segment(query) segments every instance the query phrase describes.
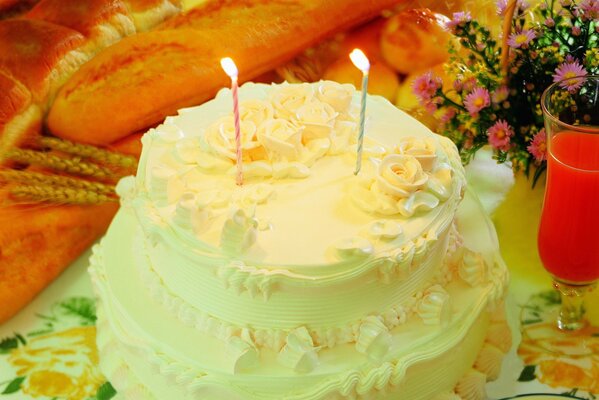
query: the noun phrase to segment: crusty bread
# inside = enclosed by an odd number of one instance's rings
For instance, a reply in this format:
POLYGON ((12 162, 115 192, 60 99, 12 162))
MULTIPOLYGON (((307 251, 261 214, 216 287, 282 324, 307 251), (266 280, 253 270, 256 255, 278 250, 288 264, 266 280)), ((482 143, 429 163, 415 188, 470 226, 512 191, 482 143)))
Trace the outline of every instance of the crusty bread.
MULTIPOLYGON (((17 205, 0 207, 0 305, 0 323, 7 320, 28 303, 99 237, 106 229, 118 207, 118 203, 107 203, 102 205, 88 206, 56 205, 37 205, 31 206, 17 205)), ((0 202, 6 199, 6 193, 0 193, 0 202)))
POLYGON ((87 60, 86 55, 77 50, 86 38, 76 31, 47 22, 27 19, 10 19, 0 21, 0 69, 8 73, 21 82, 30 90, 34 102, 40 105, 41 110, 46 109, 49 101, 57 90, 77 68, 87 60))
POLYGON ((0 164, 4 163, 6 153, 9 149, 19 146, 31 139, 40 131, 42 116, 41 110, 37 104, 33 103, 31 94, 27 88, 7 74, 0 72, 0 117, 0 153, 0 164))
POLYGON ((448 50, 451 34, 445 29, 444 24, 449 20, 444 15, 434 13, 427 8, 406 10, 389 18, 382 31, 381 40, 381 49, 384 60, 397 71, 406 74, 413 73, 431 68, 440 63, 447 61, 449 57, 448 50))
POLYGON ((33 19, 43 20, 75 30, 86 37, 85 52, 90 55, 94 54, 124 37, 135 33, 135 26, 125 4, 120 0, 41 0, 25 17, 33 19))
POLYGON ((179 13, 181 10, 181 0, 124 0, 133 18, 137 32, 143 32, 148 31, 164 21, 179 13))
POLYGON ((174 114, 178 108, 203 102, 215 94, 217 90, 230 83, 220 68, 219 59, 225 56, 232 56, 239 67, 241 80, 249 80, 288 60, 305 48, 335 32, 371 18, 380 12, 383 7, 394 4, 397 0, 349 0, 342 2, 332 2, 325 0, 270 2, 255 0, 244 0, 240 4, 229 0, 213 2, 197 10, 175 16, 161 27, 165 29, 131 36, 110 47, 82 67, 62 89, 49 113, 48 126, 53 133, 66 139, 96 144, 109 143, 161 121, 167 115, 174 114))

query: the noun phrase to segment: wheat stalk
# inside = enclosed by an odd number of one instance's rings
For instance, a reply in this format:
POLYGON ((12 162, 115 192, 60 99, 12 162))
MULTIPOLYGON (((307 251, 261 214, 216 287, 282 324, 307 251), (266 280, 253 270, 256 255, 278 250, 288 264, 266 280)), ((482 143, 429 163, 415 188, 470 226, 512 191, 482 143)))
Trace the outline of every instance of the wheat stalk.
POLYGON ((7 158, 19 163, 41 166, 51 169, 65 172, 77 175, 86 176, 106 180, 119 178, 111 170, 93 163, 84 161, 79 157, 73 157, 68 159, 59 157, 48 153, 29 150, 17 149, 13 149, 7 152, 7 158))
POLYGON ((59 187, 48 185, 16 185, 10 189, 11 195, 18 199, 23 199, 38 202, 47 201, 55 203, 60 203, 84 205, 97 204, 118 201, 115 197, 108 196, 104 194, 89 190, 78 188, 59 187))
POLYGON ((51 137, 41 137, 39 140, 40 145, 51 149, 78 156, 91 159, 102 163, 121 167, 135 169, 137 166, 137 161, 135 157, 129 156, 121 153, 115 152, 89 145, 82 144, 51 137))
POLYGON ((58 175, 26 171, 13 170, 7 169, 9 170, 0 170, 0 181, 9 182, 16 182, 31 185, 50 185, 71 188, 84 189, 107 195, 114 194, 114 186, 101 183, 58 175))

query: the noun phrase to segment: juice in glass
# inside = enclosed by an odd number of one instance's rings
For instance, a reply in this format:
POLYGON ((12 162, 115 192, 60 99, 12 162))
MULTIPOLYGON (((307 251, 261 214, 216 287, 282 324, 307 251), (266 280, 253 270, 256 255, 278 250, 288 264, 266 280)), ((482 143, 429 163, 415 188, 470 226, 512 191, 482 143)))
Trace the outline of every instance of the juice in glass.
POLYGON ((563 282, 577 284, 594 282, 599 278, 599 134, 580 133, 569 131, 562 131, 552 136, 548 156, 548 172, 544 202, 538 238, 539 253, 546 269, 556 278, 563 282))

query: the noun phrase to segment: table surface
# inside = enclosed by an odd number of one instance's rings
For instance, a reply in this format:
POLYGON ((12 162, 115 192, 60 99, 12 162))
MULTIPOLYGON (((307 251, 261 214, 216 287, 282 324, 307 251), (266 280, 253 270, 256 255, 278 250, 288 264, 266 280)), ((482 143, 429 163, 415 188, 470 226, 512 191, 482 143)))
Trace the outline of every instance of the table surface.
MULTIPOLYGON (((591 326, 581 333, 564 337, 550 324, 560 300, 551 289, 549 277, 543 269, 536 251, 536 233, 542 200, 543 186, 532 189, 524 177, 517 177, 516 184, 494 214, 494 218, 504 258, 510 270, 512 278, 507 301, 508 317, 514 336, 514 345, 504 361, 500 378, 488 384, 487 390, 490 400, 534 393, 546 394, 535 399, 556 399, 551 394, 561 394, 565 397, 575 396, 585 399, 595 399, 591 392, 599 393, 599 330, 591 326)), ((97 353, 95 347, 95 310, 91 286, 86 273, 89 251, 78 260, 26 308, 14 318, 0 327, 0 399, 59 399, 104 400, 113 397, 114 391, 97 370, 97 353)), ((599 307, 588 306, 590 324, 599 326, 599 307)), ((591 304, 599 304, 599 293, 594 293, 589 300, 591 304)))

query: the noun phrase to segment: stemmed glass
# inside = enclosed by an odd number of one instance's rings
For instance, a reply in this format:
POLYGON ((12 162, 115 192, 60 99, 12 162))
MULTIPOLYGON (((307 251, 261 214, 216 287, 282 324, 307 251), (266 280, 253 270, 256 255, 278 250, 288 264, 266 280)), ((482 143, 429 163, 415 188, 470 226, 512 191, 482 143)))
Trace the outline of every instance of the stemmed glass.
POLYGON ((555 288, 561 293, 562 303, 557 323, 561 330, 577 330, 585 326, 583 296, 594 288, 599 278, 599 76, 570 78, 553 84, 543 94, 541 103, 545 124, 547 150, 547 180, 538 238, 538 250, 545 269, 552 275, 555 288))

